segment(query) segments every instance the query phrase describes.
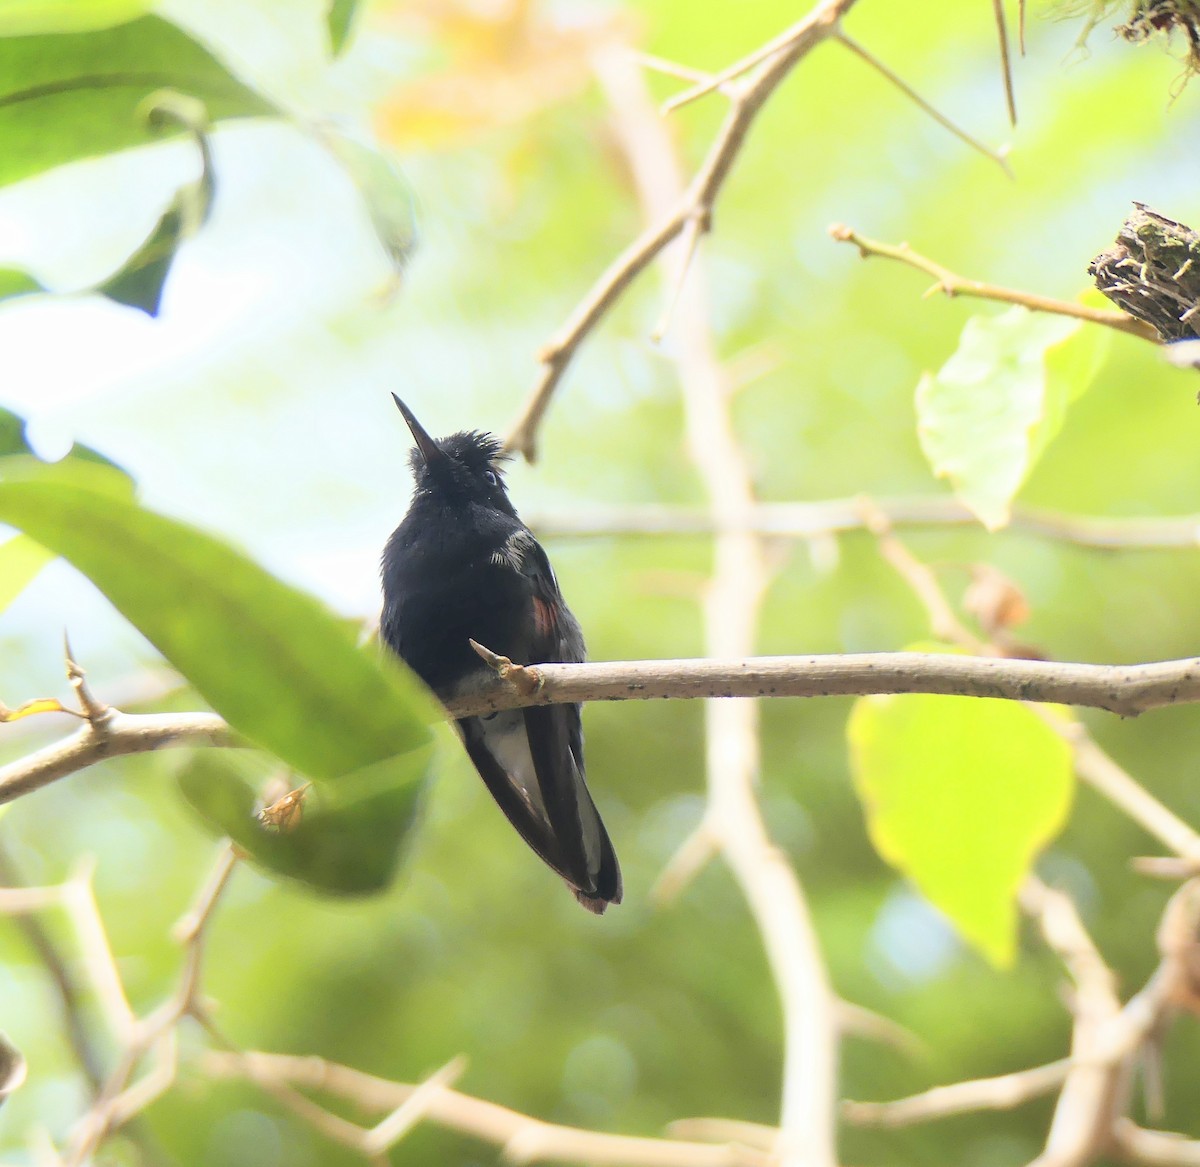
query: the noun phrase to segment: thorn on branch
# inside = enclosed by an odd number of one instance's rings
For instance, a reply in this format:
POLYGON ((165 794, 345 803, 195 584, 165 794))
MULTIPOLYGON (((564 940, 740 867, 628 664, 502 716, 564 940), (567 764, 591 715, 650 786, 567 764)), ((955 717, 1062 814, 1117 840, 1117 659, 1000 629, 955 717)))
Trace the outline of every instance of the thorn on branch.
POLYGON ((64 629, 64 650, 67 679, 74 689, 84 718, 89 722, 94 730, 102 730, 110 719, 113 711, 111 707, 96 698, 87 683, 85 670, 75 660, 67 634, 64 629))
POLYGON ((544 678, 536 667, 517 664, 507 657, 498 654, 472 639, 468 639, 471 647, 502 680, 512 685, 524 696, 530 696, 541 690, 544 684, 544 678))

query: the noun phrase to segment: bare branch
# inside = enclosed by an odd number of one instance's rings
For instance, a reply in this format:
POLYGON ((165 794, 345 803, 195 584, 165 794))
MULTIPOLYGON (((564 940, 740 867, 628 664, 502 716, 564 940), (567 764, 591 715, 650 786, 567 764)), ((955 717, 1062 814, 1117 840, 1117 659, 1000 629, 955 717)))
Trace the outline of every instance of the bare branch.
POLYGON ((971 1112, 1011 1109, 1056 1090, 1065 1080, 1071 1063, 1065 1059, 1043 1066, 990 1078, 971 1080, 938 1087, 906 1098, 883 1102, 845 1101, 842 1106, 842 1115, 848 1121, 857 1125, 894 1128, 971 1112))
MULTIPOLYGON (((668 1139, 642 1138, 605 1134, 545 1122, 439 1084, 425 1090, 424 1121, 501 1148, 507 1161, 517 1163, 555 1162, 632 1167, 768 1167, 772 1160, 762 1152, 735 1145, 719 1146, 668 1139)), ((325 1092, 370 1112, 393 1112, 406 1104, 422 1087, 393 1082, 315 1057, 298 1057, 252 1052, 211 1052, 205 1055, 203 1067, 215 1077, 245 1077, 267 1090, 282 1087, 325 1092)), ((335 1134, 328 1125, 322 1132, 346 1143, 364 1128, 338 1121, 351 1130, 335 1134)), ((292 1095, 312 1111, 296 1111, 313 1122, 313 1111, 335 1118, 303 1095, 292 1095)))
POLYGON ((1043 720, 1072 746, 1076 774, 1150 834, 1179 856, 1193 864, 1200 861, 1200 834, 1161 803, 1097 744, 1083 724, 1043 713, 1043 720))
POLYGON ((178 1069, 176 1027, 185 1016, 202 1013, 200 982, 206 930, 238 857, 232 843, 221 844, 216 862, 176 931, 185 946, 183 966, 179 984, 169 998, 151 1014, 136 1022, 125 1041, 118 1063, 106 1080, 98 1097, 76 1126, 62 1161, 65 1167, 83 1167, 112 1132, 132 1119, 173 1084, 178 1069), (152 1064, 140 1078, 134 1079, 135 1072, 148 1054, 152 1064))
POLYGON ((243 744, 223 720, 215 714, 199 713, 162 714, 126 714, 111 710, 100 732, 89 722, 63 740, 0 768, 0 805, 98 762, 114 757, 185 745, 233 746, 243 744))
MULTIPOLYGON (((498 676, 481 678, 478 687, 446 704, 447 714, 457 718, 528 706, 598 701, 780 697, 808 698, 899 693, 928 693, 1078 705, 1130 716, 1156 708, 1200 701, 1200 658, 1132 665, 1101 665, 903 652, 891 653, 544 664, 520 672, 535 679, 533 689, 498 676)), ((245 744, 216 714, 132 714, 114 713, 100 742, 88 726, 56 744, 0 768, 0 805, 107 758, 177 746, 240 746, 245 744)))
POLYGON ((706 816, 676 850, 665 866, 650 893, 651 900, 659 906, 667 906, 674 902, 708 864, 713 859, 719 854, 719 841, 715 833, 708 825, 706 816))
MULTIPOLYGON (((609 537, 623 535, 711 535, 731 529, 778 538, 802 538, 863 529, 867 526, 858 497, 798 503, 758 503, 746 513, 719 520, 699 509, 661 505, 597 507, 584 510, 524 512, 529 525, 543 537, 609 537)), ((1200 546, 1200 514, 1173 517, 1109 518, 1065 513, 1017 506, 1007 529, 1101 550, 1192 549, 1200 546)), ((893 527, 950 526, 978 527, 978 518, 956 499, 948 495, 871 500, 876 509, 884 514, 893 527)))
POLYGON ((1128 1119, 1123 1119, 1114 1127, 1115 1149, 1118 1155, 1127 1162, 1148 1167, 1200 1167, 1200 1141, 1172 1132, 1143 1129, 1128 1119))
POLYGON ((1200 658, 1134 665, 1099 665, 924 653, 893 653, 611 662, 537 665, 541 688, 527 696, 499 679, 483 681, 478 689, 446 704, 454 718, 525 706, 607 700, 688 699, 722 697, 819 697, 915 692, 1047 702, 1099 708, 1127 716, 1164 706, 1200 701, 1200 658))
POLYGON ((792 47, 797 40, 808 35, 811 18, 811 13, 749 54, 723 69, 702 79, 694 86, 674 96, 664 103, 661 111, 664 115, 674 111, 725 85, 760 65, 769 58, 792 47))
POLYGON ((876 538, 881 555, 907 583, 925 609, 929 619, 931 631, 935 637, 946 642, 960 645, 969 651, 991 656, 987 646, 976 637, 961 623, 947 599, 932 569, 914 556, 903 542, 894 536, 889 518, 869 499, 865 497, 859 501, 867 528, 876 538))
POLYGON ((940 291, 950 298, 960 295, 1020 305, 1034 311, 1067 316, 1102 325, 1158 343, 1158 335, 1150 326, 1121 311, 1102 309, 972 280, 959 276, 915 251, 905 243, 898 245, 889 245, 866 238, 843 224, 833 224, 828 231, 835 240, 854 243, 863 258, 878 256, 899 261, 933 276, 937 282, 925 295, 940 291))
POLYGON ((79 864, 69 880, 63 884, 43 887, 0 888, 0 915, 24 915, 53 907, 61 907, 67 914, 79 945, 82 961, 98 1003, 113 1034, 121 1042, 127 1041, 136 1024, 136 1018, 127 1000, 92 890, 90 862, 79 864))
POLYGON ((837 1015, 839 1026, 843 1034, 890 1047, 911 1059, 919 1058, 928 1052, 925 1043, 914 1032, 892 1019, 860 1005, 840 999, 837 1003, 837 1015))
MULTIPOLYGON (((82 1012, 82 986, 78 981, 66 954, 60 950, 58 942, 33 911, 21 911, 14 915, 30 946, 46 969, 58 1000, 65 1034, 93 1093, 99 1093, 103 1080, 101 1055, 89 1031, 82 1012)), ((0 847, 0 881, 11 888, 23 884, 9 854, 0 847)))
MULTIPOLYGON (((635 278, 691 221, 702 227, 710 223, 715 202, 761 108, 798 61, 835 32, 838 22, 852 7, 856 0, 820 0, 811 11, 785 34, 785 42, 764 57, 758 71, 734 89, 729 110, 706 157, 686 189, 681 191, 670 207, 659 210, 652 223, 607 268, 561 328, 538 355, 543 368, 532 393, 507 439, 507 446, 533 461, 538 429, 555 389, 579 346, 635 278)), ((717 74, 714 81, 719 85, 724 78, 717 74)))

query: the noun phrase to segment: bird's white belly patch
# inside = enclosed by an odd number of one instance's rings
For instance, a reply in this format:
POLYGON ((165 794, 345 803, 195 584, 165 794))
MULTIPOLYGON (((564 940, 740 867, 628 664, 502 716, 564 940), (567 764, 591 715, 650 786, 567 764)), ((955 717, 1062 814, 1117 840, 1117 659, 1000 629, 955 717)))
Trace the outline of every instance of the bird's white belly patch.
POLYGON ((522 710, 503 711, 481 722, 487 747, 510 778, 529 809, 544 821, 548 821, 529 745, 522 710))

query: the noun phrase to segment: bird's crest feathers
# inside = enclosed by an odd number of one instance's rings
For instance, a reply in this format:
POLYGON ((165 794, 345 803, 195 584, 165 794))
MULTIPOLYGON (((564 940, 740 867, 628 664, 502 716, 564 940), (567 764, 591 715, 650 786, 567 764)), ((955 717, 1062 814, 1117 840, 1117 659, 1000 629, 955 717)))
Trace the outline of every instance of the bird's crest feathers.
MULTIPOLYGON (((509 458, 500 439, 484 430, 459 431, 435 442, 446 456, 475 473, 490 469, 498 473, 504 472, 501 463, 509 458)), ((409 454, 410 465, 415 472, 420 471, 426 463, 419 449, 414 447, 409 454)))

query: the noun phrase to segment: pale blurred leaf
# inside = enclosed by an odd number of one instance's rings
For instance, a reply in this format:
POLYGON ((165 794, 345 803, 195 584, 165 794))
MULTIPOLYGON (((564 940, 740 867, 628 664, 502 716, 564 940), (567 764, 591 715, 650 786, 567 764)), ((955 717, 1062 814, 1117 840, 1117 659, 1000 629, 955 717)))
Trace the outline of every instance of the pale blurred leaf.
POLYGON ((152 7, 153 0, 4 0, 0 7, 0 36, 23 36, 36 34, 77 32, 105 28, 124 23, 143 15, 152 7))
POLYGON ((44 565, 54 558, 52 554, 25 535, 17 535, 0 544, 0 611, 6 609, 36 576, 44 565))
POLYGON ((326 16, 331 52, 335 57, 341 54, 349 38, 360 4, 360 0, 330 0, 326 16))
POLYGON ((166 86, 203 101, 213 122, 227 118, 276 114, 272 104, 236 79, 212 54, 174 25, 157 17, 147 16, 118 26, 91 32, 0 38, 0 185, 14 182, 59 165, 144 144, 154 139, 153 131, 139 115, 140 103, 166 86))
POLYGON ((936 375, 924 374, 916 391, 919 439, 936 476, 948 478, 961 499, 991 531, 1008 523, 1011 503, 1045 447, 1061 426, 1068 404, 1087 388, 1101 362, 1105 339, 1090 335, 1104 330, 1059 316, 1035 313, 1017 305, 999 316, 975 316, 966 321, 958 348, 936 375))
POLYGON ((358 190, 381 245, 395 269, 400 272, 410 258, 416 242, 416 227, 413 195, 409 184, 394 159, 387 153, 367 146, 327 128, 316 131, 320 139, 338 160, 358 190))

